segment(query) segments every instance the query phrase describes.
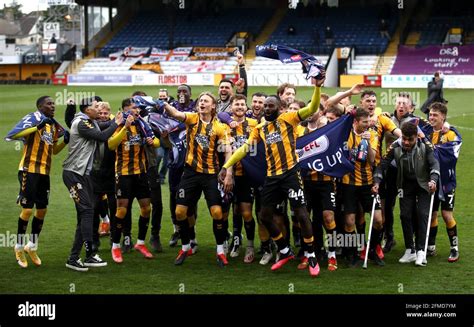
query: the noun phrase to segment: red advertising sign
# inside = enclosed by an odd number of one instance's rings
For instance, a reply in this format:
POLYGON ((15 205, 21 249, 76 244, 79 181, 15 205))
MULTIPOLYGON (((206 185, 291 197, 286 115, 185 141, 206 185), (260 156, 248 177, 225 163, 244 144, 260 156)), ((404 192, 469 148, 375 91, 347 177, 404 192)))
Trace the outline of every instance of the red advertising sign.
POLYGON ((67 74, 53 74, 52 77, 52 81, 53 85, 67 85, 67 74))

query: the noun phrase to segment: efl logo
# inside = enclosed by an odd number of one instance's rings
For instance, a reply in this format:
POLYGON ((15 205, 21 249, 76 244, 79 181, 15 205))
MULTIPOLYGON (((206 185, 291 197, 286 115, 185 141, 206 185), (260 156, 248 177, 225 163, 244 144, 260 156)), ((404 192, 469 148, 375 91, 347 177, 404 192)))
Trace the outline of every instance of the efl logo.
POLYGON ((18 307, 18 316, 21 317, 48 317, 48 320, 55 320, 55 304, 30 304, 28 301, 24 304, 20 304, 18 307))

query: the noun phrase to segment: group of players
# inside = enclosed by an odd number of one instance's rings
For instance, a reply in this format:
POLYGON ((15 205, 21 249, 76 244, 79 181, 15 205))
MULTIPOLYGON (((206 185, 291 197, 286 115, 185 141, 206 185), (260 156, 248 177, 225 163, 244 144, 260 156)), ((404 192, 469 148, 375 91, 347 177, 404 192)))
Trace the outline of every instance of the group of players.
MULTIPOLYGON (((122 254, 134 248, 146 258, 154 258, 145 241, 151 219, 150 245, 155 252, 161 252, 160 231, 163 209, 157 147, 171 147, 169 162, 170 209, 174 231, 169 244, 174 247, 180 238, 181 246, 174 265, 180 265, 198 249, 195 227, 198 214, 197 203, 203 191, 213 223, 217 264, 222 267, 228 265, 227 256, 238 257, 243 246, 242 226, 246 232, 245 263, 253 263, 256 255, 254 240, 257 228, 260 241, 261 265, 269 264, 276 251, 276 259, 270 268, 276 271, 292 259, 299 258, 298 270, 308 269, 312 277, 320 273, 319 263, 327 260, 328 271, 338 269, 337 253, 346 258, 351 266, 358 266, 365 257, 365 246, 369 247, 368 258, 380 266, 384 266, 384 255, 395 246, 393 210, 397 194, 400 198, 401 216, 406 252, 399 262, 426 265, 426 256, 436 255, 437 212, 440 204, 437 194, 437 184, 440 174, 439 164, 433 156, 433 146, 455 140, 457 136, 446 123, 447 109, 445 104, 435 103, 430 106, 429 120, 417 119, 418 124, 431 124, 434 132, 430 135, 421 134, 414 122, 414 104, 408 93, 399 93, 393 114, 383 113, 377 106, 376 94, 359 84, 332 97, 321 92, 325 74, 320 80, 313 79, 314 91, 309 103, 296 99, 296 87, 290 84, 280 85, 275 96, 254 92, 248 108, 245 77, 235 84, 226 78, 220 82, 217 99, 211 92, 203 92, 193 101, 190 86, 183 84, 177 88, 177 100, 170 100, 166 90, 160 90, 161 105, 142 107, 136 99, 147 94, 138 91, 122 101, 122 110, 113 118, 109 104, 98 97, 82 100, 77 114, 73 102, 66 108, 66 122, 70 129, 59 144, 59 126, 54 120, 55 105, 52 97, 44 96, 37 100, 36 107, 42 119, 36 124, 17 133, 11 138, 24 140, 24 149, 19 168, 20 191, 18 201, 22 208, 18 222, 18 235, 15 253, 18 264, 25 269, 29 265, 25 253, 36 266, 42 265, 36 250, 48 203, 51 158, 68 144, 69 154, 63 165, 63 180, 75 204, 78 221, 73 245, 65 266, 76 271, 86 271, 91 267, 101 267, 108 264, 98 255, 99 228, 104 235, 110 226, 112 260, 116 263, 123 263, 122 254), (346 144, 355 169, 339 179, 314 171, 301 175, 295 140, 346 115, 353 115, 354 123, 346 144), (257 142, 263 142, 267 169, 264 185, 257 185, 247 176, 241 161, 249 151, 255 151, 257 142), (178 143, 165 131, 155 128, 151 120, 152 112, 181 123, 172 133, 185 134, 185 142, 178 143), (136 245, 131 240, 131 207, 134 197, 138 200, 140 212, 136 245), (430 197, 436 192, 431 224, 428 253, 424 252, 430 197), (365 242, 366 225, 365 214, 373 212, 370 245, 365 242), (324 229, 327 236, 343 235, 342 242, 324 242, 324 229), (23 236, 35 208, 29 240, 23 236), (296 256, 290 245, 291 234, 300 251, 296 256), (228 218, 232 208, 233 231, 230 236, 228 218), (107 217, 99 224, 104 204, 107 217), (356 105, 351 104, 352 96, 361 96, 356 105), (79 257, 84 246, 86 255, 83 263, 79 257), (362 242, 355 242, 357 235, 362 236, 362 242), (385 139, 387 154, 382 150, 385 139)), ((441 202, 442 217, 445 221, 451 247, 449 262, 456 262, 459 256, 456 222, 453 216, 454 194, 453 188, 441 202)), ((246 77, 243 58, 239 57, 240 76, 246 77)))

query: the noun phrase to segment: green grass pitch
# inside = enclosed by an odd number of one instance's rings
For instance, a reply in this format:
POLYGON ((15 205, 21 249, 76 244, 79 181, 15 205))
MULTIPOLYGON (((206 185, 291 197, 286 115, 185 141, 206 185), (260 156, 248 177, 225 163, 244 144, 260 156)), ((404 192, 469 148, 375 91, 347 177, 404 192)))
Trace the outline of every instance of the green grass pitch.
MULTIPOLYGON (((464 142, 457 168, 458 186, 456 194, 455 217, 458 223, 460 255, 460 261, 453 264, 447 262, 449 246, 444 223, 440 218, 437 242, 438 256, 430 258, 426 268, 399 264, 398 260, 404 250, 397 203, 394 224, 397 247, 386 256, 386 267, 380 268, 370 264, 367 270, 346 268, 343 259, 339 263, 339 269, 335 272, 329 272, 324 264, 319 278, 311 279, 307 271, 298 271, 295 263, 290 263, 279 272, 271 272, 269 266, 260 266, 257 261, 252 264, 244 264, 242 255, 237 259, 230 258, 228 267, 221 269, 215 263, 215 244, 210 216, 202 199, 199 205, 199 218, 197 222, 197 237, 199 244, 199 251, 195 256, 188 258, 183 266, 177 267, 172 264, 179 248, 169 248, 167 244, 172 228, 168 204, 169 195, 168 184, 163 185, 164 214, 161 235, 165 253, 157 254, 153 260, 146 260, 137 252, 124 255, 124 263, 118 266, 112 262, 107 239, 103 238, 100 255, 109 263, 108 267, 93 269, 86 273, 72 271, 64 267, 71 245, 76 221, 76 211, 61 178, 62 166, 66 150, 53 158, 50 203, 39 245, 39 254, 44 264, 38 268, 30 264, 27 269, 21 269, 16 263, 12 248, 5 238, 10 234, 15 233, 20 209, 15 203, 18 190, 17 171, 21 153, 21 145, 17 142, 0 142, 0 158, 2 165, 0 180, 0 294, 143 294, 289 294, 387 294, 444 293, 449 294, 474 292, 474 262, 473 247, 474 219, 471 189, 474 179, 474 172, 469 168, 474 158, 474 90, 445 90, 445 96, 449 101, 449 122, 460 129, 464 142)), ((110 102, 115 112, 119 107, 120 101, 139 88, 151 95, 157 96, 159 87, 101 87, 25 86, 0 86, 0 135, 4 136, 25 113, 34 111, 36 98, 43 95, 50 95, 63 105, 56 105, 56 118, 64 123, 64 96, 66 92, 94 92, 110 102)), ((398 89, 375 89, 378 94, 379 103, 385 111, 393 111, 393 106, 388 100, 398 89)), ((299 88, 297 97, 308 101, 311 96, 311 88, 299 88)), ((138 228, 137 204, 134 204, 133 233, 135 242, 138 228)), ((193 99, 203 90, 217 91, 217 87, 193 87, 193 99)), ((426 97, 426 89, 412 90, 422 103, 426 97)), ((260 88, 250 87, 249 95, 258 90, 273 94, 276 88, 260 88)), ((326 89, 322 91, 333 95, 336 89, 326 89)), ((170 94, 176 94, 176 87, 169 87, 170 94)))

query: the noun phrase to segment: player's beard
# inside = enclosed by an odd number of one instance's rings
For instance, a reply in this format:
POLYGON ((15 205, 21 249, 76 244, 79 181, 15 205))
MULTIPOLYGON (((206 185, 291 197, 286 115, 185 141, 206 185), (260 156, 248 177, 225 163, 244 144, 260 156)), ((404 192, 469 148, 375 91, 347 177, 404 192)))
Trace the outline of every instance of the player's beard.
POLYGON ((268 121, 273 121, 277 119, 279 112, 278 114, 278 110, 275 110, 273 113, 269 114, 264 114, 265 120, 268 121))

